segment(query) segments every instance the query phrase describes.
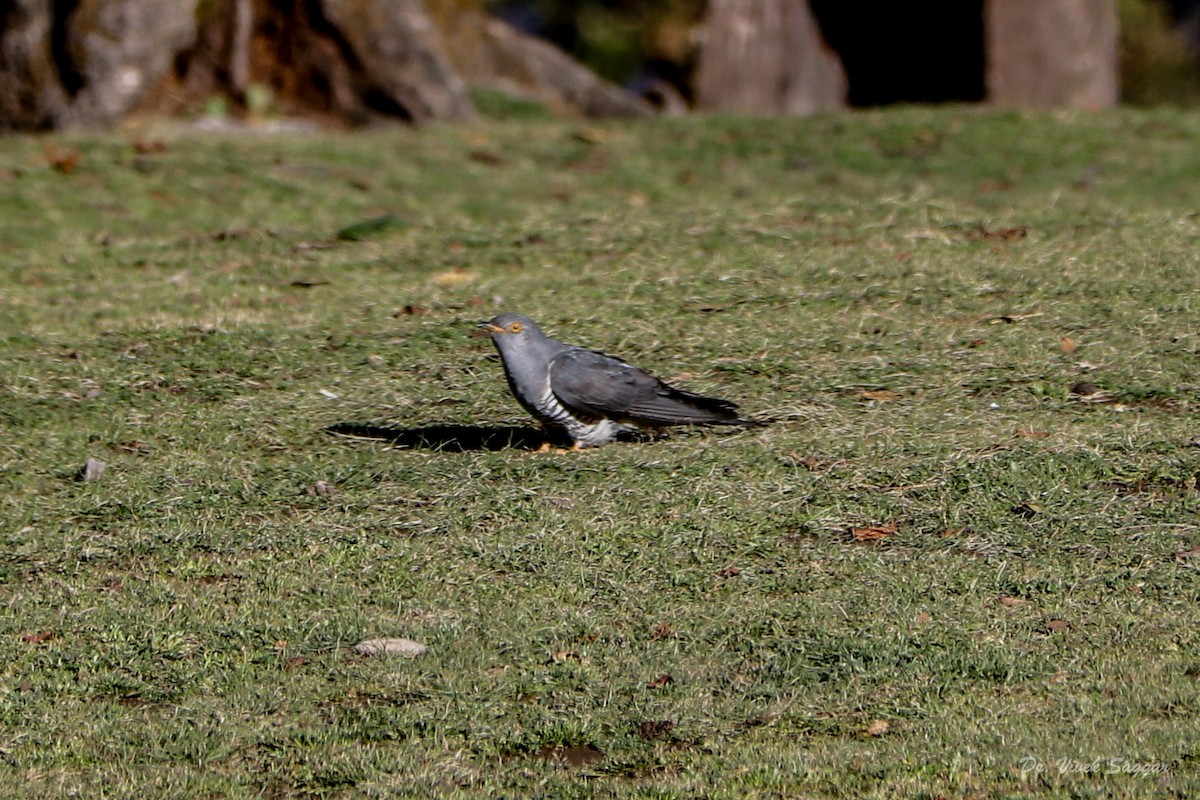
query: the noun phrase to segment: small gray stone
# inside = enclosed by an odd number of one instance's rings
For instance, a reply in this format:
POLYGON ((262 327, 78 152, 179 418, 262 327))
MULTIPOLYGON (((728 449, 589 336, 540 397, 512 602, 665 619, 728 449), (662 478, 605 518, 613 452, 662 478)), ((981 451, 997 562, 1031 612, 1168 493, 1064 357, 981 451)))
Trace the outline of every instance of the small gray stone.
POLYGON ((320 480, 306 489, 307 494, 311 496, 330 496, 336 493, 336 489, 333 484, 323 480, 320 480))
POLYGON ((353 650, 358 654, 366 656, 387 655, 398 655, 409 658, 414 658, 428 652, 428 647, 420 642, 404 638, 379 638, 364 640, 353 646, 353 650))
POLYGON ((84 482, 92 482, 98 480, 101 476, 106 468, 107 464, 99 459, 89 458, 80 470, 78 474, 80 480, 84 482))

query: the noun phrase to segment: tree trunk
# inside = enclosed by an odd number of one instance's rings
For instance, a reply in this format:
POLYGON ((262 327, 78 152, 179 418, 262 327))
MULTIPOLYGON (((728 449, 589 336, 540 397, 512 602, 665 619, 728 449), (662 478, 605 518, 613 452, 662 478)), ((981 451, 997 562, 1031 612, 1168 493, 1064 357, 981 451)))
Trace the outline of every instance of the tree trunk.
POLYGON ((1112 108, 1118 101, 1117 17, 1114 0, 987 0, 986 9, 987 86, 990 101, 996 105, 1041 108, 1063 107, 1093 109, 1112 108))
POLYGON ((67 127, 108 127, 133 112, 198 114, 213 97, 228 98, 231 113, 274 111, 282 114, 315 116, 352 125, 383 119, 463 121, 476 118, 467 85, 510 89, 584 116, 644 116, 654 113, 648 103, 599 77, 555 47, 485 15, 480 0, 65 0, 0 0, 0 129, 37 130, 67 127))
POLYGON ((630 118, 651 116, 655 112, 650 104, 628 91, 603 79, 550 43, 520 31, 505 22, 492 18, 481 10, 461 10, 442 24, 447 28, 445 38, 450 59, 468 86, 497 91, 516 97, 540 102, 555 110, 599 118, 630 118))
POLYGON ((703 29, 703 37, 696 79, 697 107, 707 110, 760 114, 799 115, 846 107, 847 81, 840 59, 826 44, 807 0, 711 0, 703 29))

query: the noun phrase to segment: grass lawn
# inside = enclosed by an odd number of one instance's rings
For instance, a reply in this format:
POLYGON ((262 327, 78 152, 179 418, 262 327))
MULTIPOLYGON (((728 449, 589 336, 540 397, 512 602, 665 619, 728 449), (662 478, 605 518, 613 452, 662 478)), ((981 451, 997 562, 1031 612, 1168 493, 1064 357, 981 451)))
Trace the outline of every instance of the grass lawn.
POLYGON ((19 797, 445 797, 842 798, 1195 797, 1200 776, 1200 115, 1164 111, 1055 116, 917 107, 793 120, 684 119, 609 126, 501 117, 479 126, 284 137, 188 133, 0 139, 0 771, 0 795, 19 797), (622 356, 685 388, 732 399, 770 425, 742 430, 680 430, 664 440, 538 455, 530 421, 508 394, 494 349, 471 328, 502 309, 528 313, 553 335, 622 356), (430 649, 417 659, 356 655, 353 644, 377 636, 415 638, 430 649), (94 481, 80 478, 88 458, 108 465, 94 481))

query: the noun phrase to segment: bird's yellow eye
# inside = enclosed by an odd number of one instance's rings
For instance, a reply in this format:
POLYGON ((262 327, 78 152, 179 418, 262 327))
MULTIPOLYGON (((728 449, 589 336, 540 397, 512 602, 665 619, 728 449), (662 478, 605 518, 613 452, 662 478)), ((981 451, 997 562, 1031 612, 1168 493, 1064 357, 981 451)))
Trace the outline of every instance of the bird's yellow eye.
POLYGON ((510 333, 517 334, 521 332, 523 328, 522 322, 513 322, 508 326, 508 330, 510 333))

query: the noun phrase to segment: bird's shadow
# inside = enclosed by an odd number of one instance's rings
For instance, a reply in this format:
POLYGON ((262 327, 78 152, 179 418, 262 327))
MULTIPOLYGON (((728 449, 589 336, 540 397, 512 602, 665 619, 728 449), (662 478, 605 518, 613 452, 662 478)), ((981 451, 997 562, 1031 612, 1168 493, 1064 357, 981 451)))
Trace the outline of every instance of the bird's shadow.
POLYGON ((449 424, 437 424, 408 428, 391 427, 369 424, 341 422, 323 428, 326 433, 348 437, 386 441, 400 448, 452 452, 516 450, 537 450, 546 440, 545 435, 536 428, 513 426, 480 426, 449 424))
MULTIPOLYGON (((547 444, 568 450, 573 443, 563 434, 548 433, 536 428, 504 425, 484 426, 449 424, 436 424, 418 427, 402 428, 349 422, 332 424, 322 429, 325 433, 352 438, 386 441, 399 448, 454 453, 477 451, 494 451, 509 450, 538 451, 547 444)), ((657 436, 641 432, 621 432, 616 441, 631 443, 653 441, 657 436)))

